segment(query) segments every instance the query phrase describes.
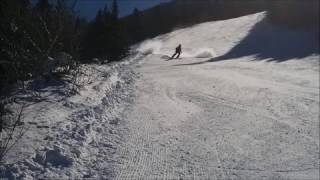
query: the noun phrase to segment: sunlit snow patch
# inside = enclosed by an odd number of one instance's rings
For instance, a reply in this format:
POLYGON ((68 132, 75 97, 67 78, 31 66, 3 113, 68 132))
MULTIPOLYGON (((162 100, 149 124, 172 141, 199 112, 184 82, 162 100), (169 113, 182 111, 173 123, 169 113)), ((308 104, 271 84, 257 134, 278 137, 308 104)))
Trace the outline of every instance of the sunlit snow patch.
POLYGON ((216 54, 213 49, 207 48, 200 48, 195 50, 194 50, 190 52, 186 52, 185 56, 188 57, 203 58, 208 58, 215 57, 216 55, 216 54))
POLYGON ((148 40, 139 45, 139 47, 137 49, 139 52, 146 55, 151 54, 158 54, 162 46, 162 43, 160 41, 156 41, 148 40))
MULTIPOLYGON (((164 43, 160 41, 156 40, 148 40, 139 45, 138 49, 136 50, 145 55, 152 54, 160 54, 168 56, 170 56, 175 52, 175 48, 174 47, 172 48, 164 47, 163 45, 164 43)), ((184 48, 182 44, 182 52, 181 57, 185 57, 202 58, 209 58, 217 56, 213 49, 204 47, 205 48, 197 48, 193 49, 189 48, 184 48)))

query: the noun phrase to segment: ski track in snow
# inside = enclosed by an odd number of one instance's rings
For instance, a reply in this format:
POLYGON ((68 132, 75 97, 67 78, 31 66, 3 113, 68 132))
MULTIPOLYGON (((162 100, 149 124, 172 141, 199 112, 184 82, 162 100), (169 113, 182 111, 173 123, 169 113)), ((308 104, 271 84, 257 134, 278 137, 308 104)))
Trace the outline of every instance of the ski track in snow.
POLYGON ((148 180, 159 179, 173 180, 184 179, 236 180, 265 179, 299 179, 314 180, 319 178, 319 55, 314 55, 300 59, 294 59, 280 63, 263 60, 256 60, 254 56, 245 57, 223 61, 203 63, 212 57, 221 55, 227 52, 243 38, 255 24, 264 18, 265 12, 229 20, 205 23, 188 28, 177 30, 144 42, 135 47, 140 53, 126 62, 105 66, 92 65, 94 82, 88 85, 77 95, 60 101, 55 97, 31 106, 27 110, 26 120, 32 126, 38 126, 36 133, 27 134, 24 140, 18 147, 19 151, 14 156, 23 149, 26 159, 18 163, 1 168, 1 178, 5 173, 8 177, 20 179, 53 179, 84 178, 126 180, 144 179, 148 180), (183 50, 182 59, 167 61, 164 57, 170 56, 176 43, 181 43, 183 50), (53 155, 59 157, 59 161, 51 159, 53 155), (208 36, 208 28, 212 31, 208 36))
MULTIPOLYGON (((263 62, 249 62, 245 60, 237 60, 226 63, 222 62, 188 67, 182 66, 177 69, 174 65, 198 60, 193 58, 168 63, 158 56, 150 55, 138 70, 143 75, 136 84, 137 98, 132 108, 126 112, 124 119, 128 120, 128 130, 125 137, 124 148, 119 148, 118 152, 123 156, 123 162, 116 169, 115 179, 245 179, 315 179, 319 176, 318 169, 319 135, 317 118, 318 100, 317 88, 307 88, 291 82, 284 83, 279 79, 269 79, 265 75, 271 72, 277 73, 277 68, 281 68, 284 77, 294 81, 293 70, 282 68, 293 63, 301 63, 294 61, 282 64, 263 62), (269 66, 265 72, 255 71, 264 66, 269 66), (236 65, 243 66, 249 65, 253 67, 233 69, 236 65), (248 83, 251 78, 264 83, 248 83), (227 77, 231 70, 234 74, 231 79, 227 77), (214 66, 224 67, 219 69, 214 66)), ((309 83, 317 79, 318 74, 314 72, 314 78, 309 83)))

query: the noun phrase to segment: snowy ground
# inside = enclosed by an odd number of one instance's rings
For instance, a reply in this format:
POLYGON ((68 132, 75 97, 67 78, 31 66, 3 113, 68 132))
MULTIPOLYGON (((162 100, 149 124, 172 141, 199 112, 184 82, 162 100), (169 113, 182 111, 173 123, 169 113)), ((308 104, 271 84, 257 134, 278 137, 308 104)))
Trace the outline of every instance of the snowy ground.
POLYGON ((4 167, 0 167, 0 177, 12 179, 44 179, 95 178, 108 178, 113 171, 112 162, 113 162, 112 155, 115 153, 117 144, 122 141, 119 127, 121 120, 121 114, 128 105, 132 103, 134 96, 132 87, 137 75, 131 68, 141 56, 137 55, 123 62, 105 65, 86 65, 81 68, 84 74, 80 76, 79 81, 84 85, 76 95, 67 95, 66 93, 70 84, 61 82, 52 82, 48 84, 36 82, 38 92, 41 92, 37 101, 31 101, 31 97, 23 94, 17 96, 19 104, 26 103, 26 107, 23 114, 23 119, 25 126, 28 130, 21 140, 8 155, 6 160, 8 165, 4 167))
POLYGON ((134 105, 125 115, 129 129, 122 147, 117 150, 121 163, 116 169, 116 179, 253 179, 319 179, 319 56, 310 56, 303 59, 293 59, 281 62, 270 62, 270 59, 259 59, 254 55, 241 58, 210 62, 210 56, 216 57, 222 55, 228 51, 243 38, 254 25, 263 19, 264 14, 257 14, 230 20, 212 23, 207 23, 173 32, 143 43, 138 49, 145 53, 154 53, 147 56, 137 70, 142 76, 136 84, 137 98, 134 105), (185 52, 181 59, 168 61, 166 55, 171 55, 173 47, 180 42, 185 52))
MULTIPOLYGON (((263 20, 265 13, 259 13, 230 20, 206 23, 175 31, 144 42, 134 47, 145 55, 138 55, 125 62, 119 64, 100 66, 96 65, 88 66, 92 83, 87 85, 81 90, 79 95, 68 97, 59 94, 57 86, 45 90, 46 100, 28 106, 24 119, 31 129, 8 158, 13 164, 1 168, 2 177, 50 178, 138 179, 295 179, 319 180, 319 55, 312 55, 295 58, 289 56, 290 52, 276 60, 266 57, 278 55, 276 51, 268 52, 259 55, 235 56, 243 53, 231 53, 228 60, 224 55, 238 45, 249 33, 252 28, 263 20), (183 52, 182 59, 167 61, 175 46, 182 43, 183 52)), ((290 38, 299 35, 275 28, 263 22, 264 35, 268 36, 290 38)), ((304 38, 308 47, 309 33, 300 33, 304 38)))

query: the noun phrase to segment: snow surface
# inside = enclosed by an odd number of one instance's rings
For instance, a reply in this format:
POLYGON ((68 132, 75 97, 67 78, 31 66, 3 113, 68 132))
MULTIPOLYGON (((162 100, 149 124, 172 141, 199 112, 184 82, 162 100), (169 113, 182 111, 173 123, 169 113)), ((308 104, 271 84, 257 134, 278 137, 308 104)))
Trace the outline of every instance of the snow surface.
POLYGON ((18 102, 27 104, 23 114, 23 119, 28 131, 16 147, 11 151, 6 160, 7 165, 0 168, 0 177, 12 179, 63 179, 74 178, 78 179, 87 178, 109 178, 113 168, 110 164, 113 160, 112 155, 116 150, 116 144, 120 142, 121 136, 117 128, 121 123, 120 115, 133 98, 133 87, 134 80, 137 76, 130 67, 141 57, 138 55, 122 62, 105 65, 83 65, 82 70, 82 74, 79 78, 84 85, 80 90, 78 94, 71 96, 66 93, 70 84, 66 84, 62 82, 52 82, 48 84, 41 82, 36 82, 37 90, 42 92, 38 101, 30 101, 30 97, 23 94, 17 96, 18 102))
MULTIPOLYGON (((235 59, 221 60, 215 60, 215 56, 222 56, 233 48, 249 34, 254 26, 264 20, 265 12, 223 21, 205 23, 188 28, 178 30, 144 42, 137 46, 137 50, 145 54, 149 54, 137 70, 143 76, 137 82, 137 98, 134 105, 125 115, 129 129, 122 147, 118 149, 119 158, 123 157, 121 163, 116 167, 115 179, 249 179, 319 179, 319 55, 310 55, 301 59, 293 58, 287 61, 278 62, 271 59, 260 59, 254 54, 235 59), (167 61, 166 57, 171 56, 177 44, 182 44, 182 59, 167 61)), ((269 29, 275 30, 266 32, 265 36, 273 37, 292 33, 288 30, 274 27, 264 24, 269 29)), ((300 41, 302 47, 309 40, 300 41)), ((289 45, 294 39, 285 43, 289 45)), ((265 41, 260 43, 260 47, 264 45, 265 41)))
MULTIPOLYGON (((259 13, 229 20, 205 23, 174 31, 143 42, 134 47, 139 53, 126 61, 109 65, 93 65, 83 66, 88 72, 84 76, 90 83, 84 86, 79 95, 68 97, 59 92, 65 85, 52 86, 42 89, 45 100, 35 103, 30 103, 24 114, 24 118, 30 129, 22 141, 8 157, 9 164, 1 168, 1 177, 23 179, 44 178, 55 179, 59 178, 128 179, 300 179, 316 180, 319 176, 319 54, 314 54, 279 62, 269 58, 260 58, 255 54, 228 59, 215 59, 230 51, 249 35, 253 27, 264 19, 266 13, 259 13), (177 44, 182 44, 182 59, 168 61, 167 57, 171 56, 177 44)), ((277 29, 266 33, 279 33, 279 29, 266 24, 269 29, 277 29)), ((281 29, 281 33, 285 32, 290 30, 281 29)))

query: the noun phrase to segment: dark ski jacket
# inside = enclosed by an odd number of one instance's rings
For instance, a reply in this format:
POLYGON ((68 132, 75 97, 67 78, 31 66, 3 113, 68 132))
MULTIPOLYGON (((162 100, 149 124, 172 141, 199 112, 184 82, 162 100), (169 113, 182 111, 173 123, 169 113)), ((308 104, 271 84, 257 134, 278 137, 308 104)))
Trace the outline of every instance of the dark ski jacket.
POLYGON ((177 48, 176 46, 176 51, 177 53, 181 53, 181 46, 180 44, 177 48))

